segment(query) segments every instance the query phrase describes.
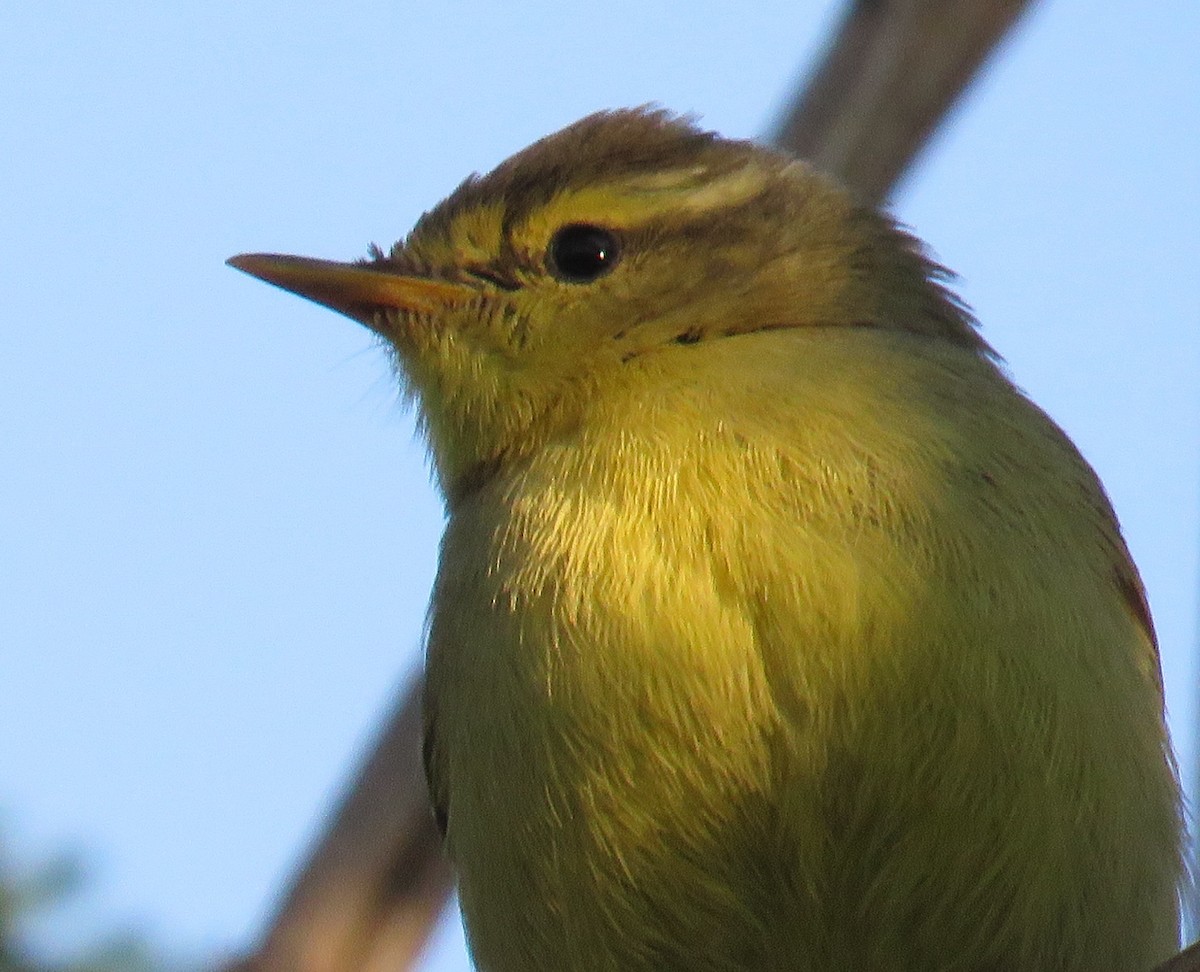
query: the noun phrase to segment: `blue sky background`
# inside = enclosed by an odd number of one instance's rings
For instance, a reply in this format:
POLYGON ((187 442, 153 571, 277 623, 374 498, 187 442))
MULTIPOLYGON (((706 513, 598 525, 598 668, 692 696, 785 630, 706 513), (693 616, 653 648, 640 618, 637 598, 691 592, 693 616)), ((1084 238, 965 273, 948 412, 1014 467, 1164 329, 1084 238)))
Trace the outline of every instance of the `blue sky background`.
MULTIPOLYGON (((276 250, 346 259, 391 242, 470 171, 485 170, 528 142, 597 108, 657 101, 734 137, 765 134, 833 24, 841 3, 523 3, 74 2, 0 5, 0 744, 0 826, 22 861, 70 845, 92 863, 91 890, 42 932, 47 943, 70 943, 117 924, 146 928, 157 940, 195 956, 247 945, 402 680, 414 666, 442 518, 409 417, 399 408, 385 358, 364 329, 222 266, 237 251, 276 250)), ((1048 0, 1036 8, 929 149, 894 207, 962 277, 961 289, 1020 384, 1069 431, 1106 481, 1149 589, 1163 647, 1171 717, 1187 780, 1194 783, 1200 471, 1200 7, 1192 0, 1048 0)), ((465 969, 458 930, 448 921, 430 959, 430 969, 465 969)))

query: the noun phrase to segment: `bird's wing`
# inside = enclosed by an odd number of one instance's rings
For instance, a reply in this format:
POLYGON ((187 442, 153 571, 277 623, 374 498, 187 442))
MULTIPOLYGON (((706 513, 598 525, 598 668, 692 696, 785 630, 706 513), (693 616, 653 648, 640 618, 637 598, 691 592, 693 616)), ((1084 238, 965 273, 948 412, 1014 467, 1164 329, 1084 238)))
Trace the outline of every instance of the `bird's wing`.
POLYGON ((435 821, 439 832, 444 842, 446 837, 449 811, 448 795, 437 774, 436 757, 436 708, 427 691, 424 700, 424 717, 422 747, 423 766, 435 821))
POLYGON ((1123 539, 1114 514, 1107 502, 1102 500, 1095 506, 1106 528, 1103 532, 1112 565, 1112 573, 1114 584, 1133 618, 1145 634, 1149 649, 1144 658, 1143 664, 1147 676, 1156 684, 1159 697, 1165 704, 1165 691, 1161 668, 1160 651, 1145 587, 1123 539))

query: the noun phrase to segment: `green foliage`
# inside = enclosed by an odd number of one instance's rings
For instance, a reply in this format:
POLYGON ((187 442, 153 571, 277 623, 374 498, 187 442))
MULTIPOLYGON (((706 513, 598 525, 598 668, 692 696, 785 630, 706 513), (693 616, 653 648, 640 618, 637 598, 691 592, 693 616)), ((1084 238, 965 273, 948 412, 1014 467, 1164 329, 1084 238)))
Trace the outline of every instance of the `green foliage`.
POLYGON ((169 960, 138 934, 129 932, 111 934, 67 957, 48 958, 31 944, 31 931, 35 922, 64 904, 80 889, 85 876, 77 858, 67 853, 29 867, 15 862, 6 843, 0 840, 0 972, 185 972, 186 966, 175 960, 169 960))

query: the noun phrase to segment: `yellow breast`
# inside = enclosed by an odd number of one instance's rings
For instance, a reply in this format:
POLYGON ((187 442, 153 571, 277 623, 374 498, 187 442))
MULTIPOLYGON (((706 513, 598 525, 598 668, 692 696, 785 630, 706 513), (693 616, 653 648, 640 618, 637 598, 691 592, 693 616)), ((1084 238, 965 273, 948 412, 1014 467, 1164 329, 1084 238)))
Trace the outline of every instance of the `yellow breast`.
POLYGON ((977 967, 1096 968, 1167 954, 1174 912, 1176 792, 1163 752, 1152 644, 1127 596, 1138 585, 1097 482, 1062 434, 977 356, 907 335, 864 330, 753 333, 705 347, 703 357, 681 347, 638 362, 656 374, 605 395, 581 427, 488 483, 454 511, 445 540, 428 645, 432 781, 449 812, 448 848, 458 865, 474 953, 482 969, 664 969, 710 970, 871 968, 903 952, 916 968, 943 968, 968 955, 977 967), (1060 956, 1084 922, 1096 924, 1094 954, 1060 956), (1104 917, 1130 914, 1130 899, 1143 924, 1102 933, 1104 917))

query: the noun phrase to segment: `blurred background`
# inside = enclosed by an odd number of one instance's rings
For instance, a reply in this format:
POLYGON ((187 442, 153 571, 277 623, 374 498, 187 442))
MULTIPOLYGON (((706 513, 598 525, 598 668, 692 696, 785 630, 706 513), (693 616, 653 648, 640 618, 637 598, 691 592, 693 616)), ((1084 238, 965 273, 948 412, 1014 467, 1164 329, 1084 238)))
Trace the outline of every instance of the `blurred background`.
MULTIPOLYGON (((570 14, 562 3, 151 3, 43 2, 0 5, 0 877, 0 930, 19 934, 25 956, 64 966, 88 952, 111 965, 195 968, 248 947, 403 681, 416 665, 442 516, 410 418, 399 405, 386 358, 363 328, 223 267, 229 254, 262 249, 348 259, 389 244, 471 171, 484 171, 529 142, 598 108, 658 102, 733 137, 762 136, 773 128, 842 13, 841 1, 676 4, 618 0, 570 14), (67 884, 74 869, 84 875, 76 894, 19 922, 7 912, 67 884)), ((1171 723, 1189 793, 1196 787, 1198 553, 1200 541, 1200 11, 1194 0, 1042 0, 1020 23, 893 196, 893 209, 961 276, 960 289, 1021 386, 1066 428, 1106 482, 1147 585, 1162 644, 1171 723)), ((430 950, 428 969, 467 969, 456 915, 447 916, 430 950)))

